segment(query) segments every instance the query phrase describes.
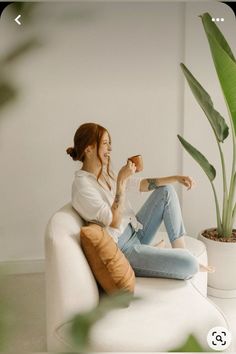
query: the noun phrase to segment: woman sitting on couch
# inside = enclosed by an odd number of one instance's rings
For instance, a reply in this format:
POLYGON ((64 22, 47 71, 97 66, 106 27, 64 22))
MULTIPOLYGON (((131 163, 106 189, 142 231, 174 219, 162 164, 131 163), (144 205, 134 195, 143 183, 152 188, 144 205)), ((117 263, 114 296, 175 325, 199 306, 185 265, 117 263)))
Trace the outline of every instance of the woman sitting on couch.
POLYGON ((106 228, 108 232, 128 259, 137 276, 188 279, 199 271, 214 272, 214 267, 199 264, 197 259, 186 249, 184 237, 186 233, 183 222, 178 197, 171 183, 178 182, 191 189, 195 182, 190 176, 175 176, 156 178, 139 178, 135 176, 136 166, 130 159, 120 170, 117 175, 110 170, 111 148, 111 136, 105 128, 95 123, 87 123, 80 126, 74 135, 74 147, 67 148, 67 153, 76 161, 82 161, 82 168, 75 172, 75 177, 72 188, 72 204, 74 208, 85 221, 97 223, 106 228), (132 188, 139 192, 152 192, 136 216, 125 193, 132 188), (165 248, 164 241, 155 246, 149 245, 163 220, 172 248, 165 248))

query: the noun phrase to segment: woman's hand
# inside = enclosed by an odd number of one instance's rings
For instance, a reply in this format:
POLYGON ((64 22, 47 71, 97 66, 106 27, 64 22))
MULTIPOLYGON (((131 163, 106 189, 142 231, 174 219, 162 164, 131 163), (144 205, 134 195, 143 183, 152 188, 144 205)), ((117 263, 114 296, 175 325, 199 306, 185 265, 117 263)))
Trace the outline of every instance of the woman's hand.
POLYGON ((125 182, 130 176, 134 174, 136 170, 136 166, 135 165, 132 161, 128 160, 126 165, 123 166, 120 170, 118 174, 118 175, 117 179, 123 182, 125 182))
POLYGON ((188 176, 176 176, 177 182, 178 182, 182 184, 187 187, 188 187, 187 190, 188 190, 195 186, 196 184, 195 180, 192 177, 188 176))

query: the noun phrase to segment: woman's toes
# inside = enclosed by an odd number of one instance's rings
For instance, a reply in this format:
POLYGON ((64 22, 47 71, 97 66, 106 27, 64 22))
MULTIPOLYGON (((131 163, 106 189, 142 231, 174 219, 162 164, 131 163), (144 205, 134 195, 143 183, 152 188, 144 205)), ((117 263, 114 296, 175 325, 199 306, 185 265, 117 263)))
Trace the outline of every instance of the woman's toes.
POLYGON ((209 266, 207 267, 208 269, 209 274, 210 273, 214 273, 215 271, 216 270, 214 266, 209 266))
POLYGON ((201 269, 198 269, 202 272, 206 272, 213 273, 215 272, 215 267, 213 266, 208 266, 210 265, 206 266, 201 264, 199 264, 199 268, 201 269))

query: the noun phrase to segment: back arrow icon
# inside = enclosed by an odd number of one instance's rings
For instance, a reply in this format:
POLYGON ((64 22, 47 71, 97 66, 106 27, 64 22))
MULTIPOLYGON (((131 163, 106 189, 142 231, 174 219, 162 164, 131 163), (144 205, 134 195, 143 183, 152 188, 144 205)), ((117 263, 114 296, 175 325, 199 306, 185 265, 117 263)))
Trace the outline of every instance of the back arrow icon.
POLYGON ((19 20, 21 17, 21 15, 19 15, 15 18, 15 22, 19 25, 21 25, 21 22, 19 20))

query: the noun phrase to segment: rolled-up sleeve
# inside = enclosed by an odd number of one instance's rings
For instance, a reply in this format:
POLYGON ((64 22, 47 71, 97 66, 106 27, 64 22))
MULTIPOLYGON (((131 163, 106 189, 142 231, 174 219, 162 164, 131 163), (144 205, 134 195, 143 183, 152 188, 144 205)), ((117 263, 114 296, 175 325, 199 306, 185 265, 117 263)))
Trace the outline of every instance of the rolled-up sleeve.
POLYGON ((108 226, 111 224, 113 216, 112 213, 111 208, 108 203, 103 200, 100 194, 96 189, 96 188, 89 184, 82 181, 78 184, 75 180, 72 186, 72 205, 82 218, 87 221, 96 221, 103 224, 104 226, 108 226))

